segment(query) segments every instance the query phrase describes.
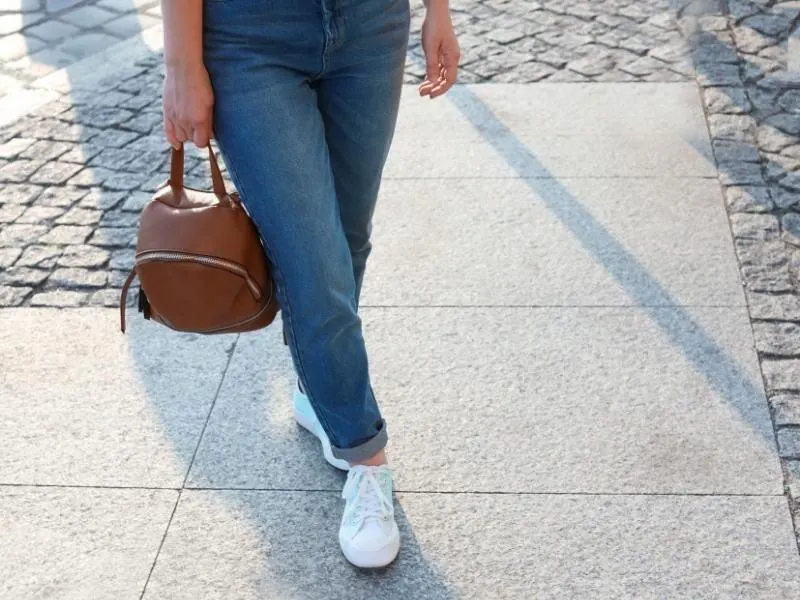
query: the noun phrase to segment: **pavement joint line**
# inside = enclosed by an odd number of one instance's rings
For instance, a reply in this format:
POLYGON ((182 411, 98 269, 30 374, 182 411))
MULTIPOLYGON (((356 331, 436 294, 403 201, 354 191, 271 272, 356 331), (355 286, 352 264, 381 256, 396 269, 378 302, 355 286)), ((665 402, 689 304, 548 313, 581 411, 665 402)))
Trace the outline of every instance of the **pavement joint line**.
POLYGON ((418 180, 422 181, 441 180, 447 181, 500 180, 517 180, 521 181, 532 180, 548 180, 559 181, 582 180, 652 180, 656 181, 691 180, 718 180, 718 175, 697 175, 663 176, 656 175, 648 176, 615 175, 607 176, 557 176, 553 175, 543 176, 462 176, 387 176, 382 178, 383 181, 411 181, 418 180))
MULTIPOLYGON (((618 309, 656 308, 673 309, 683 308, 694 309, 735 309, 748 308, 743 304, 566 304, 562 305, 556 304, 368 304, 360 304, 360 308, 379 309, 425 309, 429 308, 460 309, 508 309, 549 309, 553 308, 574 309, 618 309)), ((88 306, 62 307, 40 306, 0 306, 0 312, 18 310, 41 311, 101 311, 118 312, 118 307, 88 306)), ((763 318, 753 319, 760 322, 784 322, 786 319, 763 318)))
POLYGON ((186 487, 187 482, 197 454, 202 443, 205 432, 209 423, 218 399, 229 368, 236 350, 241 335, 239 332, 234 340, 229 350, 228 359, 220 377, 219 382, 202 428, 198 437, 197 443, 188 464, 182 485, 182 489, 186 487))
MULTIPOLYGON (((443 491, 431 490, 409 490, 399 488, 393 491, 397 494, 432 495, 446 495, 501 496, 575 496, 598 497, 717 497, 721 498, 754 497, 783 498, 785 494, 745 493, 711 493, 689 492, 643 492, 631 493, 621 492, 547 491, 535 492, 456 490, 443 491)), ((212 491, 293 493, 300 492, 327 493, 340 493, 341 490, 332 488, 328 489, 260 488, 210 487, 187 487, 184 491, 212 491)))
POLYGON ((160 486, 111 485, 89 484, 44 484, 22 483, 4 483, 0 482, 0 491, 4 488, 34 488, 57 489, 77 489, 118 490, 122 491, 127 490, 158 491, 173 491, 178 492, 182 489, 180 487, 160 486))
POLYGON ((380 309, 426 309, 430 308, 441 309, 551 309, 627 309, 650 308, 676 309, 680 308, 699 309, 741 309, 746 308, 743 304, 719 305, 687 304, 587 304, 558 305, 538 304, 437 304, 380 305, 361 304, 359 308, 380 309))
MULTIPOLYGON (((783 498, 785 494, 751 493, 669 492, 598 492, 576 491, 540 491, 532 492, 516 491, 444 490, 412 490, 399 488, 393 491, 398 494, 439 495, 464 495, 487 496, 497 495, 510 496, 576 496, 599 497, 717 497, 721 498, 756 497, 783 498)), ((53 484, 0 484, 0 492, 4 488, 53 489, 76 490, 100 490, 123 491, 129 490, 148 491, 172 491, 180 493, 184 491, 297 493, 305 492, 312 493, 341 493, 339 488, 300 488, 230 487, 190 486, 181 488, 152 486, 71 485, 53 484)))
POLYGON ((176 513, 181 498, 182 490, 178 490, 177 497, 158 547, 156 551, 141 593, 139 597, 140 600, 144 598, 151 577, 156 565, 170 528, 173 519, 176 513))

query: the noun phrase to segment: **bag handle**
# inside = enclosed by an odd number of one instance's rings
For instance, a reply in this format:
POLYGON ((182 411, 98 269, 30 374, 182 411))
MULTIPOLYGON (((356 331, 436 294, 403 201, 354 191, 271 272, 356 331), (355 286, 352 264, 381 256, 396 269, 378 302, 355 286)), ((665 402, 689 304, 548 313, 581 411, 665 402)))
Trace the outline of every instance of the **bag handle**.
POLYGON ((123 285, 121 292, 120 307, 120 324, 122 333, 124 334, 126 330, 126 311, 127 299, 129 287, 137 274, 135 269, 132 269, 123 285))
MULTIPOLYGON (((172 148, 171 155, 170 185, 177 190, 183 189, 184 185, 184 154, 183 143, 176 149, 172 148)), ((221 200, 228 195, 225 186, 224 181, 215 156, 210 143, 208 143, 208 150, 212 181, 212 188, 216 196, 221 200)))

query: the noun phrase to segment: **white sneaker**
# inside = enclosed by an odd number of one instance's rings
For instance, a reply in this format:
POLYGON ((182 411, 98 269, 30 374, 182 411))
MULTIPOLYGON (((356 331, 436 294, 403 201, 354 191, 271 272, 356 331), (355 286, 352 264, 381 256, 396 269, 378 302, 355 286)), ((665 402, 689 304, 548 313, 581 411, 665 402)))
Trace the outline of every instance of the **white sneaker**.
POLYGON ((394 516, 392 493, 392 473, 387 465, 376 467, 357 465, 350 469, 342 495, 346 502, 339 534, 340 546, 347 560, 355 566, 363 568, 377 568, 386 566, 394 560, 399 552, 400 540, 399 532, 394 516))
POLYGON ((307 396, 296 387, 293 395, 294 415, 297 423, 314 435, 320 440, 325 460, 331 465, 336 468, 347 472, 350 468, 349 463, 345 460, 334 457, 332 451, 330 442, 326 433, 325 433, 307 396))

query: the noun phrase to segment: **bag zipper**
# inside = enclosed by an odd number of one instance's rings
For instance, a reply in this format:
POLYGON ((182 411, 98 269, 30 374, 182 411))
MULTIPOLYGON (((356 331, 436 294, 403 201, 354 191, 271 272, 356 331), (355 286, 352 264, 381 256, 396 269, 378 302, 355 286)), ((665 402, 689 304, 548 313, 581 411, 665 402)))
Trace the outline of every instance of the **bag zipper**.
POLYGON ((256 301, 260 300, 262 296, 262 292, 256 282, 252 278, 246 269, 237 263, 215 257, 186 253, 167 251, 146 251, 137 255, 135 261, 137 266, 149 262, 170 262, 174 261, 191 262, 208 265, 230 271, 240 276, 244 279, 256 301))

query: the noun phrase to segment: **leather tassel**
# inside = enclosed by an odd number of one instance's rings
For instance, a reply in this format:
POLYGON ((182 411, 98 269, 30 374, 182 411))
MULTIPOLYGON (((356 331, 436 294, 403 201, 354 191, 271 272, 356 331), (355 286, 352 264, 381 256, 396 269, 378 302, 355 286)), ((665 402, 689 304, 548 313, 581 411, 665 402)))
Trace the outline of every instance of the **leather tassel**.
POLYGON ((144 292, 140 287, 138 294, 138 308, 139 312, 143 314, 144 319, 150 320, 151 314, 150 305, 144 292))

